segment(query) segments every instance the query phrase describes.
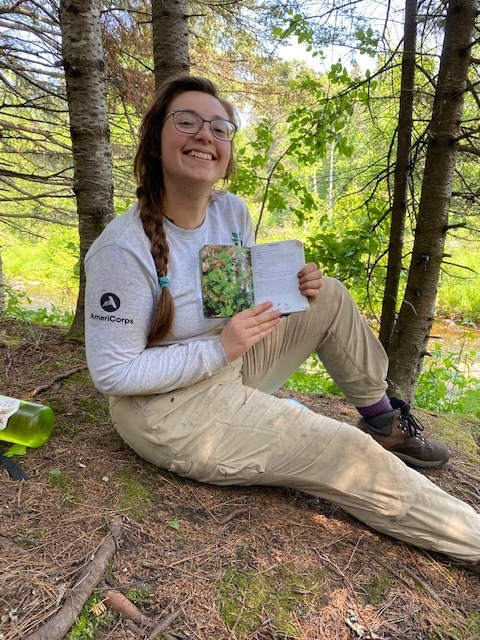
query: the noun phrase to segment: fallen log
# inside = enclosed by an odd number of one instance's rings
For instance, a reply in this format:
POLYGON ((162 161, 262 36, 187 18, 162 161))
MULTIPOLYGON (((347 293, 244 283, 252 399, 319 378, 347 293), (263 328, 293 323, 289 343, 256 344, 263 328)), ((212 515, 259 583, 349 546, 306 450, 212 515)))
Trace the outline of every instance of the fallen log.
POLYGON ((92 559, 82 571, 77 581, 66 598, 60 610, 44 624, 31 634, 25 637, 24 640, 62 640, 73 625, 91 594, 104 575, 117 549, 121 536, 121 517, 113 517, 109 523, 110 532, 105 538, 98 548, 92 559))

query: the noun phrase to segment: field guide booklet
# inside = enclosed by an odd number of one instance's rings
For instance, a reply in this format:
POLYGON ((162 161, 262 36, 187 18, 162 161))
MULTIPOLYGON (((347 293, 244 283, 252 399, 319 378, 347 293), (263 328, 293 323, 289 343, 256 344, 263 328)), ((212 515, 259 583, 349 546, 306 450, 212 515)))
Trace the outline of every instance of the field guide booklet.
POLYGON ((286 314, 307 310, 309 306, 308 298, 300 293, 297 274, 305 264, 304 245, 296 239, 256 245, 250 248, 233 245, 205 245, 200 252, 203 311, 205 318, 225 318, 230 317, 243 310, 270 300, 275 308, 286 314))

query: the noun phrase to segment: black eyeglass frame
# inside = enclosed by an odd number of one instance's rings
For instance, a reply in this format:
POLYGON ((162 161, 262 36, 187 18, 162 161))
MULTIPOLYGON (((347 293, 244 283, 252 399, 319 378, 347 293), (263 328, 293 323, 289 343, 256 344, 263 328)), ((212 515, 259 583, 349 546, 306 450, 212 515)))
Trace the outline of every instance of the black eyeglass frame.
POLYGON ((202 128, 205 123, 209 124, 212 135, 218 140, 222 142, 232 142, 238 130, 238 126, 234 122, 220 117, 209 120, 203 118, 193 111, 187 110, 179 110, 168 113, 164 121, 165 122, 171 115, 176 130, 186 135, 196 135, 202 128), (189 114, 198 120, 198 129, 195 131, 186 132, 181 130, 176 120, 176 115, 183 113, 189 114), (218 121, 226 124, 227 130, 227 138, 218 137, 211 124, 218 121))

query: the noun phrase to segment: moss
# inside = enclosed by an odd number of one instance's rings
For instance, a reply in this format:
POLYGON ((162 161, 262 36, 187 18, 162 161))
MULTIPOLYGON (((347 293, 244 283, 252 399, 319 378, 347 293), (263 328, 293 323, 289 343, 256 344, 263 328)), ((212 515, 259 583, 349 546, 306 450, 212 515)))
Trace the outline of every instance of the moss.
POLYGON ((480 610, 475 610, 477 611, 472 611, 468 613, 468 619, 471 625, 470 629, 472 633, 472 637, 480 638, 480 610))
POLYGON ((34 539, 42 539, 44 538, 46 534, 46 530, 44 529, 38 529, 40 530, 33 531, 30 535, 31 538, 34 539))
POLYGON ((80 414, 82 419, 85 423, 92 424, 97 424, 100 422, 109 422, 110 420, 107 403, 102 399, 99 400, 86 397, 76 399, 75 408, 80 414))
POLYGON ((433 633, 426 636, 426 640, 437 640, 440 638, 452 638, 466 640, 475 640, 480 638, 480 612, 478 611, 468 612, 467 618, 458 624, 458 620, 452 620, 451 624, 438 626, 436 625, 433 633))
POLYGON ((102 612, 100 616, 92 612, 92 608, 96 606, 101 606, 102 598, 102 594, 93 594, 90 598, 71 629, 69 633, 65 636, 65 640, 96 640, 99 636, 99 632, 103 629, 112 628, 118 615, 109 610, 102 612))
POLYGON ((119 473, 118 477, 121 485, 122 494, 118 506, 119 509, 126 512, 128 516, 135 520, 140 520, 148 514, 150 504, 154 501, 153 484, 151 479, 143 475, 138 471, 133 469, 127 469, 119 473))
POLYGON ((53 396, 55 397, 50 397, 46 403, 50 406, 54 413, 55 417, 57 417, 67 413, 69 409, 69 404, 70 400, 63 399, 59 396, 53 396))
POLYGON ((151 594, 148 590, 144 589, 132 589, 125 591, 125 596, 132 602, 137 606, 142 608, 145 607, 149 607, 151 604, 151 594))
POLYGON ((27 550, 38 548, 39 542, 43 541, 47 533, 45 529, 37 529, 39 530, 26 531, 24 535, 16 540, 16 544, 20 547, 27 550))
POLYGON ((384 601, 386 593, 392 585, 392 581, 389 575, 386 571, 382 570, 373 578, 364 585, 364 593, 361 598, 367 603, 375 605, 378 605, 384 601))
POLYGON ((61 381, 62 389, 69 391, 76 392, 78 388, 84 385, 92 386, 92 382, 91 377, 88 370, 81 370, 69 376, 61 381))
POLYGON ((63 504, 74 507, 73 506, 81 503, 83 497, 82 493, 78 490, 78 486, 74 479, 68 474, 62 473, 57 469, 53 469, 47 475, 47 482, 50 487, 60 489, 61 500, 63 504))
MULTIPOLYGON (((267 618, 277 640, 299 638, 299 632, 291 620, 293 610, 297 616, 308 611, 312 606, 309 601, 323 597, 325 592, 320 585, 320 580, 311 575, 306 575, 280 570, 270 575, 241 571, 236 568, 229 568, 225 572, 218 586, 217 598, 220 615, 231 632, 236 637, 250 637, 262 624, 267 618)), ((323 573, 319 570, 319 578, 323 573)))
POLYGON ((64 439, 71 440, 81 435, 85 432, 85 425, 96 425, 104 423, 110 423, 110 419, 107 402, 102 399, 92 398, 85 395, 80 395, 78 391, 74 395, 74 399, 67 397, 63 398, 59 396, 49 398, 46 402, 52 409, 54 413, 55 419, 54 435, 60 436, 64 439))

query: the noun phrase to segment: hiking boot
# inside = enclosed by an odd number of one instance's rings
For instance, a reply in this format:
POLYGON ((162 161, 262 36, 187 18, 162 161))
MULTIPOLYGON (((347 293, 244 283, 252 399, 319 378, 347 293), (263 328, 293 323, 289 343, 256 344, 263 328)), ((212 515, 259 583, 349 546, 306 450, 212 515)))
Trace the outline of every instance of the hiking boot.
POLYGON ((447 447, 438 441, 425 438, 421 433, 425 428, 410 412, 410 405, 405 401, 391 396, 390 401, 393 410, 375 417, 361 420, 357 426, 363 431, 371 435, 375 441, 404 461, 409 466, 420 469, 433 469, 443 467, 448 461, 450 453, 447 447))

